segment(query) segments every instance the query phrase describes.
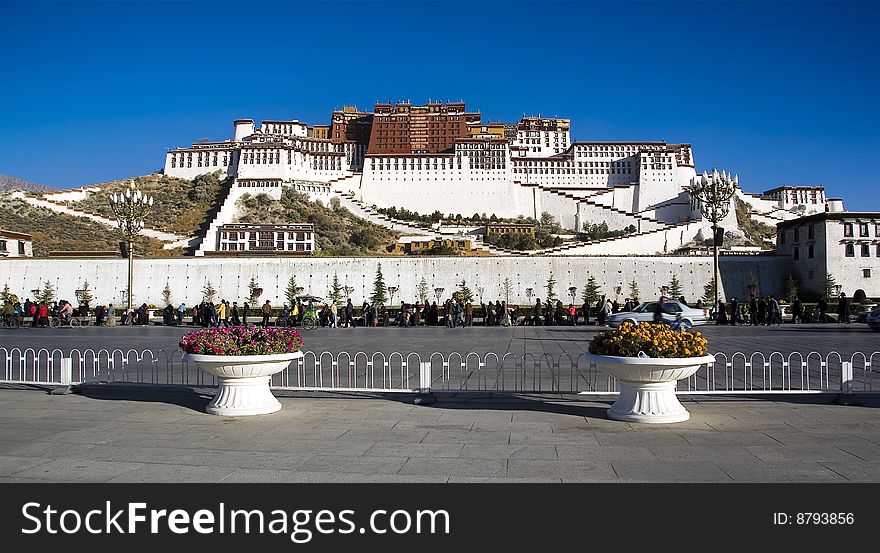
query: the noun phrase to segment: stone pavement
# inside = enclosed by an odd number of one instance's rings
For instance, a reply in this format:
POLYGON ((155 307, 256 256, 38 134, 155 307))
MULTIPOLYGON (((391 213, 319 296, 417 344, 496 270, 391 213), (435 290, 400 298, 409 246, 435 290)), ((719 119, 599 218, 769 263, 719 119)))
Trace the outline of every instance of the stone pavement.
POLYGON ((412 395, 277 392, 283 411, 258 417, 224 418, 203 413, 214 390, 134 385, 84 385, 77 394, 53 395, 32 387, 0 387, 0 482, 634 482, 880 482, 880 396, 861 395, 862 406, 838 406, 831 395, 756 396, 752 397, 683 396, 692 420, 672 425, 631 424, 609 420, 605 413, 614 396, 448 394, 429 407, 412 405, 412 395))

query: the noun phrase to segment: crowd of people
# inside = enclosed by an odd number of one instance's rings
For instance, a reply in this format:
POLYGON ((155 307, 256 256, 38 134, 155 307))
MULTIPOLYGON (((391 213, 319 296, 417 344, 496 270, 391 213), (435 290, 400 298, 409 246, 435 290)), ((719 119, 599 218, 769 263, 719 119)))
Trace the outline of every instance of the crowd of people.
MULTIPOLYGON (((364 301, 358 313, 350 298, 341 306, 336 301, 322 302, 303 298, 289 306, 285 303, 279 311, 273 308, 268 300, 262 305, 253 307, 246 300, 242 305, 222 299, 218 304, 206 300, 190 308, 181 302, 176 308, 170 304, 161 310, 162 322, 165 326, 184 325, 188 316, 193 326, 209 327, 259 324, 263 326, 298 326, 306 319, 313 319, 315 326, 330 327, 424 326, 469 327, 478 324, 482 326, 516 326, 605 325, 609 314, 632 311, 639 305, 638 301, 627 298, 623 304, 602 296, 592 305, 586 302, 579 306, 559 300, 536 300, 534 306, 509 305, 501 300, 477 304, 460 297, 451 297, 440 303, 423 301, 405 302, 393 309, 380 302, 364 301)), ((741 302, 735 297, 728 303, 721 300, 710 312, 710 319, 721 325, 778 325, 783 323, 783 308, 774 296, 759 297, 754 295, 746 302, 741 302)), ((2 312, 5 323, 17 317, 35 327, 48 326, 50 318, 57 317, 66 323, 72 316, 89 317, 93 313, 87 304, 75 309, 68 300, 59 300, 50 304, 26 299, 24 303, 5 301, 2 312)), ((827 297, 823 297, 813 309, 806 309, 800 298, 796 296, 789 311, 791 323, 832 322, 827 297)), ((118 320, 121 325, 147 325, 151 323, 150 308, 145 303, 133 311, 122 313, 118 320)), ((93 311, 97 325, 115 325, 117 318, 113 304, 96 306, 93 311)), ((849 299, 842 292, 837 299, 836 322, 850 323, 849 299)), ((700 299, 693 307, 700 309, 704 307, 700 299)), ((677 301, 689 305, 683 296, 677 301)))
MULTIPOLYGON (((713 311, 713 318, 718 325, 747 325, 760 326, 781 325, 783 321, 783 309, 778 300, 772 294, 765 297, 759 297, 752 295, 747 303, 740 303, 735 296, 728 305, 722 299, 713 311)), ((806 309, 799 296, 795 296, 791 304, 790 315, 790 323, 828 323, 836 320, 829 316, 829 306, 828 299, 825 295, 819 300, 813 310, 806 309)), ((837 323, 850 323, 850 310, 849 301, 844 292, 837 299, 837 304, 835 312, 837 323)))

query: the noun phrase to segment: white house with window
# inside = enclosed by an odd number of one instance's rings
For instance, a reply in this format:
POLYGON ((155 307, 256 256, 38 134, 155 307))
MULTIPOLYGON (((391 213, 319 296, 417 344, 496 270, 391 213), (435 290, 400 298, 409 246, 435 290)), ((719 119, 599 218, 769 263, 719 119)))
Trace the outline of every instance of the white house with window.
POLYGON ((0 257, 33 257, 33 252, 32 235, 25 233, 14 232, 0 229, 0 257))
POLYGON ((777 254, 790 256, 793 276, 798 280, 802 292, 820 296, 824 291, 826 274, 830 274, 846 295, 851 297, 857 289, 864 290, 868 297, 880 297, 880 212, 824 212, 787 221, 777 224, 777 254))

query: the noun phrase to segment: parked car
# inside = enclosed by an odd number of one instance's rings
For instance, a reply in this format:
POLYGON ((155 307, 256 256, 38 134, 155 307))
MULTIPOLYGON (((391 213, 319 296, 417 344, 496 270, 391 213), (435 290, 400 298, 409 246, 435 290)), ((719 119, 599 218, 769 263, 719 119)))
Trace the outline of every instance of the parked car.
POLYGON ((876 332, 880 332, 880 309, 874 309, 867 318, 867 323, 872 330, 876 332))
MULTIPOLYGON (((709 320, 709 313, 708 309, 700 309, 692 308, 677 301, 668 301, 663 304, 663 319, 668 322, 674 322, 677 318, 678 314, 681 314, 682 320, 688 322, 692 325, 699 325, 706 324, 709 320)), ((605 323, 609 326, 615 327, 619 326, 623 321, 631 321, 635 323, 644 322, 653 322, 654 312, 658 302, 643 302, 632 311, 615 313, 610 315, 605 323)))
POLYGON ((875 304, 863 304, 859 306, 860 310, 856 312, 855 318, 855 322, 860 323, 867 323, 869 316, 880 308, 875 304))

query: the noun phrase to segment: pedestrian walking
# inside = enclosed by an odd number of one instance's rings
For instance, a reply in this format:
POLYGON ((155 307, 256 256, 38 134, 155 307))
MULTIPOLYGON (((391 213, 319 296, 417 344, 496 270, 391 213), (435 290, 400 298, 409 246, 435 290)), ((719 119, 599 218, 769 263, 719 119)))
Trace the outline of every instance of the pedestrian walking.
POLYGON ((792 323, 795 324, 803 321, 803 306, 799 296, 796 296, 793 302, 792 307, 792 323))
POLYGON ((737 324, 737 320, 739 313, 739 305, 736 297, 733 297, 731 301, 731 315, 729 324, 734 326, 737 324))
POLYGON ((841 292, 839 296, 838 303, 837 311, 838 317, 837 324, 843 323, 850 324, 849 315, 849 306, 848 299, 845 293, 841 292))
POLYGON ((262 315, 262 325, 265 329, 268 325, 271 313, 271 305, 268 299, 264 304, 261 309, 262 315))

